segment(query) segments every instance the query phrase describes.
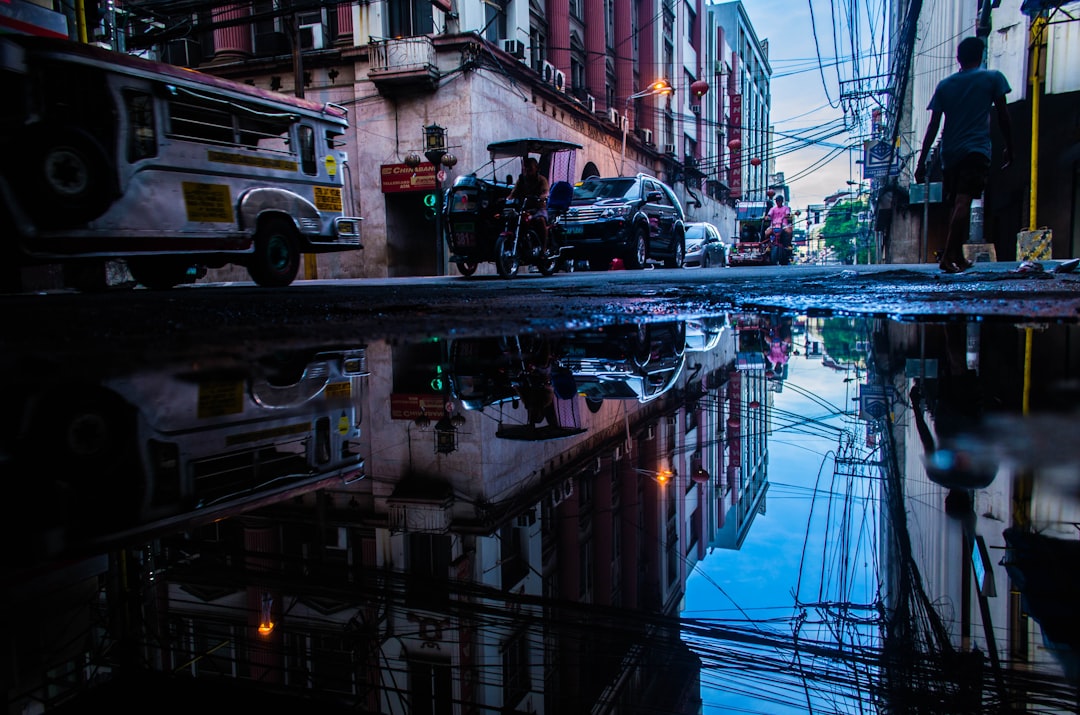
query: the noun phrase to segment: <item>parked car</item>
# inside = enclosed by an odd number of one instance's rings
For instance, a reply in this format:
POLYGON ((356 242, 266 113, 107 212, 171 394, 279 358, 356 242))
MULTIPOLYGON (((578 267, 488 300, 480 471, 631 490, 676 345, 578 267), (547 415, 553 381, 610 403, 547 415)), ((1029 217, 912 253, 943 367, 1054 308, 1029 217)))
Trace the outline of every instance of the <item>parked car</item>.
POLYGON ((600 269, 608 268, 614 258, 621 258, 628 269, 642 269, 649 261, 663 261, 666 267, 682 267, 685 258, 684 213, 681 204, 671 188, 656 178, 644 174, 628 177, 591 177, 575 185, 571 206, 557 224, 561 240, 575 260, 588 260, 590 267, 600 269))
POLYGON ((691 222, 686 224, 685 231, 685 254, 684 267, 700 266, 704 268, 727 265, 727 248, 717 227, 708 222, 691 222))

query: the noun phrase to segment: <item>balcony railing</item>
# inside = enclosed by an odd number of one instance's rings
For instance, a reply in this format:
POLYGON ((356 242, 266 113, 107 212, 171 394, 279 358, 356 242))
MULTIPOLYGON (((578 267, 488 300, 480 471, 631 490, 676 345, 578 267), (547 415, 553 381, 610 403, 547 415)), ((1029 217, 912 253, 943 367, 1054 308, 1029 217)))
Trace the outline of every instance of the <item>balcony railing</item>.
POLYGON ((382 93, 396 88, 407 91, 423 88, 433 90, 438 85, 439 75, 436 62, 436 52, 432 39, 424 35, 406 38, 372 40, 369 44, 369 77, 382 93))

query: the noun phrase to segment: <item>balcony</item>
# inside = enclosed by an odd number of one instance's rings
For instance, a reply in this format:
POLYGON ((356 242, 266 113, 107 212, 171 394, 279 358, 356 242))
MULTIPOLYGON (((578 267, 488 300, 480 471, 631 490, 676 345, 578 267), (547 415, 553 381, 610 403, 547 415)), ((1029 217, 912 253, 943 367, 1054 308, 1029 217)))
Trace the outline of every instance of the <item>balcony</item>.
POLYGON ((436 64, 436 50, 430 37, 418 36, 409 38, 373 40, 369 43, 369 77, 382 95, 389 97, 431 92, 437 88, 439 81, 439 74, 436 64))

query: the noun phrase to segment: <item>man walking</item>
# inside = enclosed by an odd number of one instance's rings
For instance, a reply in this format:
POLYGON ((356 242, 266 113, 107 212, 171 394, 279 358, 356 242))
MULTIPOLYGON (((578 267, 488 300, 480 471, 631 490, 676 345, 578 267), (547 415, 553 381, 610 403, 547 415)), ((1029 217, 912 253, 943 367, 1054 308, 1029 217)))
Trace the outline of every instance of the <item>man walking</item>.
POLYGON ((983 194, 989 171, 991 151, 990 108, 995 107, 1005 142, 1002 169, 1011 165, 1013 150, 1011 124, 1004 96, 1012 90, 1005 76, 999 71, 981 67, 985 44, 979 37, 967 37, 959 43, 957 54, 960 70, 939 82, 928 106, 932 114, 923 142, 914 177, 918 183, 924 183, 927 170, 926 161, 944 115, 945 121, 941 142, 944 200, 952 204, 945 247, 938 266, 948 273, 960 273, 971 266, 963 255, 962 246, 968 235, 972 201, 983 194))

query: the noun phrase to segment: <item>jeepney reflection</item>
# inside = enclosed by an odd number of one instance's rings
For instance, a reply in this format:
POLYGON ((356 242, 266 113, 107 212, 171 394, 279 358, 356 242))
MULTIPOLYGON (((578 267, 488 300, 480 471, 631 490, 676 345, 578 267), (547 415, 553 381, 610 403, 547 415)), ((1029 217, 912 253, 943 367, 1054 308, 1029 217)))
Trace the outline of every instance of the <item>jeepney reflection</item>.
POLYGON ((359 450, 362 380, 367 374, 365 348, 274 354, 252 364, 222 359, 208 365, 147 368, 119 374, 88 372, 59 381, 48 379, 44 361, 5 373, 21 379, 7 391, 11 398, 3 418, 12 426, 3 449, 17 494, 8 507, 19 510, 22 524, 30 517, 43 537, 28 550, 23 543, 19 558, 56 557, 125 535, 231 516, 292 494, 362 477, 364 462, 359 450))

